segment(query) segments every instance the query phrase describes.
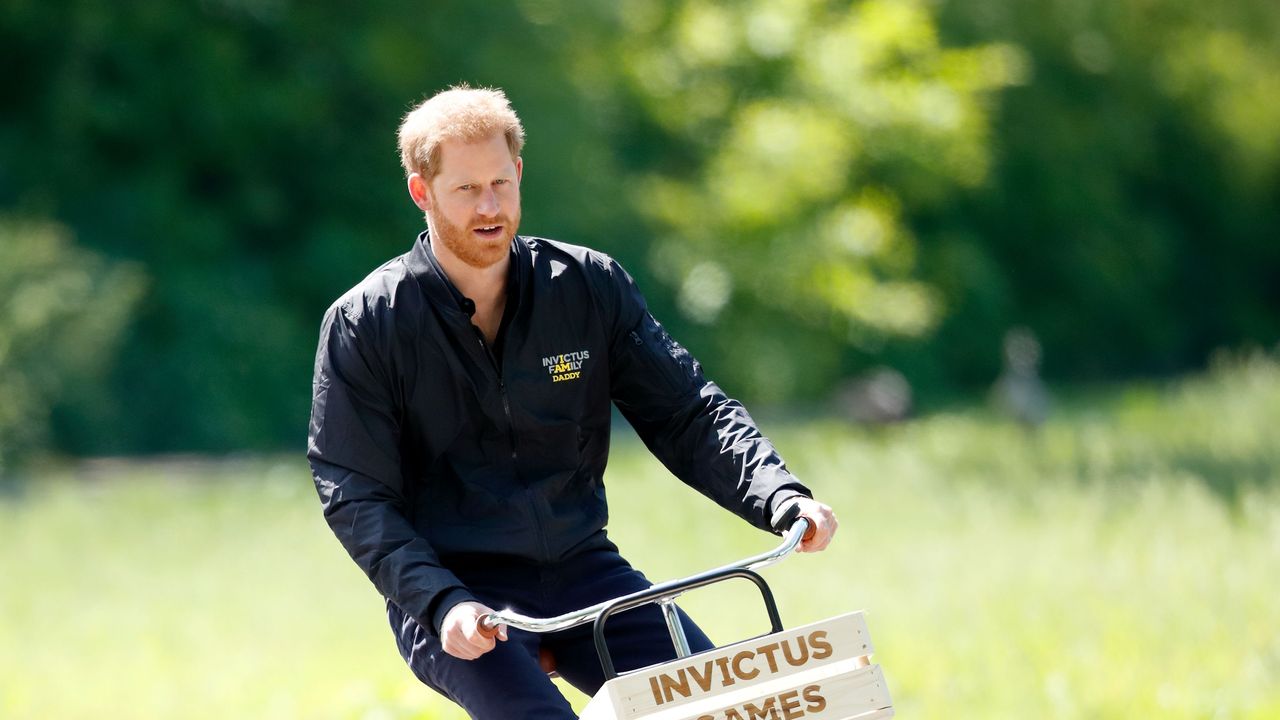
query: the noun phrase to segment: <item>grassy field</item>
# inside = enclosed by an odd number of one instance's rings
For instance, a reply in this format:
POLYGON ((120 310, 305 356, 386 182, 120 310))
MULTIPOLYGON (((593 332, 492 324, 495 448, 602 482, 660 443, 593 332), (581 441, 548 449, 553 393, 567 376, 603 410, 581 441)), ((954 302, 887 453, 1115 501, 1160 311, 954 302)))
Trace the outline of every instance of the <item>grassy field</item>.
MULTIPOLYGON (((974 407, 876 431, 832 423, 767 427, 798 473, 842 515, 839 541, 825 554, 799 556, 767 571, 788 626, 864 607, 901 718, 1280 718, 1280 364, 1256 358, 1229 362, 1203 376, 1165 385, 1133 386, 1074 394, 1040 433, 1028 434, 974 407)), ((92 463, 53 471, 0 503, 0 717, 13 719, 110 718, 463 718, 415 682, 395 652, 380 600, 325 527, 302 459, 92 463)), ((655 580, 679 576, 765 549, 775 541, 720 511, 669 477, 633 440, 619 440, 609 474, 615 541, 655 580)), ((685 604, 719 643, 762 632, 764 617, 750 587, 725 586, 689 596, 685 604)))

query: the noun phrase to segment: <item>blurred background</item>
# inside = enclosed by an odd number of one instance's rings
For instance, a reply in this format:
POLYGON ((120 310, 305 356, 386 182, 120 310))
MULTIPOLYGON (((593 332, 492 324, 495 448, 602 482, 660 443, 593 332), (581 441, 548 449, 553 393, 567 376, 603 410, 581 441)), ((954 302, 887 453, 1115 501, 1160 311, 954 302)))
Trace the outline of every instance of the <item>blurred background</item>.
MULTIPOLYGON (((393 135, 413 103, 456 82, 504 87, 527 128, 522 232, 601 248, 635 274, 656 314, 720 384, 751 407, 795 468, 845 519, 840 547, 771 570, 788 625, 865 606, 902 717, 1280 718, 1280 143, 1280 6, 1269 0, 856 0, 532 0, 345 4, 258 0, 112 3, 0 0, 0 626, 0 717, 462 718, 416 683, 397 657, 376 594, 324 527, 303 458, 318 321, 332 299, 412 243, 422 219, 406 196, 393 135)), ((609 480, 616 538, 657 581, 751 554, 772 542, 687 493, 620 427, 609 480)), ((731 594, 689 602, 723 642, 761 630, 752 601, 731 594)))

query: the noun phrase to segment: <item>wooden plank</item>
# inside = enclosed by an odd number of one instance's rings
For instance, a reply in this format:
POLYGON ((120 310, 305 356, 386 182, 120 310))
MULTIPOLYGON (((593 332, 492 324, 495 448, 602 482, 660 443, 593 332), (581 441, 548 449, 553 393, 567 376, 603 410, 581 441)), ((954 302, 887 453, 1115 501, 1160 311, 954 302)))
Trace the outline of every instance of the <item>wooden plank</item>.
MULTIPOLYGON (((660 709, 645 716, 645 720, 828 720, 880 720, 893 717, 894 712, 880 666, 858 666, 855 660, 823 666, 764 683, 753 683, 679 707, 660 709)), ((579 720, 616 720, 620 718, 604 694, 597 694, 581 715, 579 720)))
POLYGON ((847 661, 871 654, 873 649, 863 613, 853 612, 801 627, 741 642, 625 675, 606 683, 583 713, 583 718, 623 718, 631 720, 709 698, 737 693, 747 687, 771 683, 796 674, 847 661))
POLYGON ((885 681, 878 665, 847 670, 821 679, 812 677, 823 672, 805 674, 806 681, 789 688, 745 697, 740 694, 732 700, 709 707, 704 702, 688 709, 691 714, 676 716, 663 711, 662 716, 682 720, 808 720, 868 720, 892 717, 893 712, 885 681))

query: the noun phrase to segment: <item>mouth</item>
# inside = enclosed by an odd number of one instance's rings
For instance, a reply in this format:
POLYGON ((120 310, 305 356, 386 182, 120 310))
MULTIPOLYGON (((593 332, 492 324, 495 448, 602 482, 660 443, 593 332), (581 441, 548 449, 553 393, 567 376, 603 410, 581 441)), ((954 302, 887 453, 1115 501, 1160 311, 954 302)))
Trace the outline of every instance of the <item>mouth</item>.
POLYGON ((501 233, 503 229, 503 225, 488 225, 474 228, 473 232, 482 237, 487 238, 497 238, 501 233))

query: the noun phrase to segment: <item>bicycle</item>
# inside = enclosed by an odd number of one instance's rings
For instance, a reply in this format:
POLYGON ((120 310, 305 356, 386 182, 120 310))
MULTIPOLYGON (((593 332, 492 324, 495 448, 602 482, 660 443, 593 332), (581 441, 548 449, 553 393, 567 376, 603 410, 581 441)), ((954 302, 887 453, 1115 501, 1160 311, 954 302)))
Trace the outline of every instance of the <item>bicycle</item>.
MULTIPOLYGON (((881 668, 869 661, 873 650, 863 611, 847 613, 791 630, 784 630, 771 589, 757 570, 778 562, 793 552, 810 530, 809 521, 792 512, 779 519, 778 527, 785 527, 782 543, 773 550, 681 579, 673 580, 552 618, 533 618, 507 610, 487 614, 480 619, 482 629, 493 634, 501 624, 535 633, 550 633, 593 622, 593 637, 606 682, 588 703, 579 720, 816 720, 877 720, 894 716, 892 704, 881 668), (677 614, 675 600, 682 593, 732 579, 747 579, 761 592, 772 630, 768 634, 698 653, 692 653, 677 614), (655 602, 664 616, 677 657, 671 661, 621 674, 616 672, 604 636, 604 628, 611 615, 655 602)), ((553 674, 555 668, 544 658, 543 669, 553 674)))

